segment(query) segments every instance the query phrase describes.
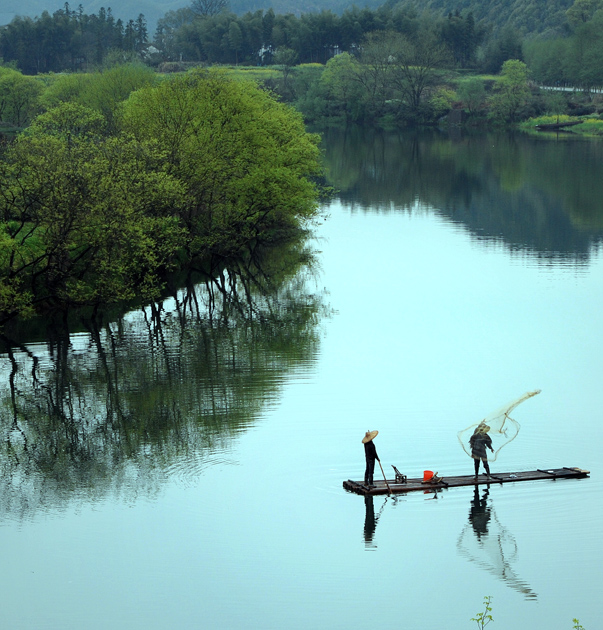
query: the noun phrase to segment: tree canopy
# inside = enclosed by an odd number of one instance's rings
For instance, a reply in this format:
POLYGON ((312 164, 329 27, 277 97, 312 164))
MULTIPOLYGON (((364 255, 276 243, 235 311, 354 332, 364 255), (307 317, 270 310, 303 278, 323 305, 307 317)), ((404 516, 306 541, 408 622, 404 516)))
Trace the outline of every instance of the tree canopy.
POLYGON ((135 90, 110 119, 101 111, 75 102, 62 103, 44 113, 7 149, 4 161, 0 163, 0 309, 1 319, 50 307, 102 303, 159 295, 167 271, 192 262, 214 268, 253 242, 271 242, 301 229, 316 211, 318 189, 310 178, 319 171, 318 137, 306 133, 300 115, 249 82, 234 82, 215 72, 196 72, 135 90))

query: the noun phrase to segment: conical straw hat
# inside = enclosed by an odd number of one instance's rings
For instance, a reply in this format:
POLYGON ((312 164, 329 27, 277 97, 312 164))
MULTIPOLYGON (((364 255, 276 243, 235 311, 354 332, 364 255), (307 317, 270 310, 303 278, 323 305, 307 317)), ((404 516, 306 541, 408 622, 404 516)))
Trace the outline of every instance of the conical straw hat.
POLYGON ((378 435, 378 430, 373 430, 375 431, 367 431, 363 439, 362 438, 362 443, 366 443, 372 440, 378 435))

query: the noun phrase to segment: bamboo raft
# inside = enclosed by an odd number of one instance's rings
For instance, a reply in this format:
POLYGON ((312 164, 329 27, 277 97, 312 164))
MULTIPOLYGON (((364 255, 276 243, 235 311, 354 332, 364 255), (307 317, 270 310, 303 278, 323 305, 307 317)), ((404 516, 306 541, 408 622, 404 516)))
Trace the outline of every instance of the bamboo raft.
POLYGON ((403 482, 392 480, 377 480, 372 487, 365 486, 363 482, 348 480, 343 482, 343 487, 348 491, 365 496, 369 495, 396 494, 418 491, 428 492, 453 487, 468 486, 497 483, 501 484, 513 482, 552 479, 584 478, 589 475, 590 471, 575 467, 539 469, 533 471, 511 472, 493 474, 488 477, 481 473, 477 479, 472 475, 455 476, 445 477, 438 475, 435 481, 425 481, 420 478, 410 478, 403 482))

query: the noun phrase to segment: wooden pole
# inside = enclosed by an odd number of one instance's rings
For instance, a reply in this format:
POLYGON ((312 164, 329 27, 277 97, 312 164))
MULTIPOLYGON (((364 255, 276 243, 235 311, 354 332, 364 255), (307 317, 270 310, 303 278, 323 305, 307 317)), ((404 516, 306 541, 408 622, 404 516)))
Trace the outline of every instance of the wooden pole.
POLYGON ((388 489, 389 494, 391 495, 392 493, 392 491, 388 483, 382 466, 380 460, 378 460, 379 462, 380 468, 381 468, 385 483, 388 489))

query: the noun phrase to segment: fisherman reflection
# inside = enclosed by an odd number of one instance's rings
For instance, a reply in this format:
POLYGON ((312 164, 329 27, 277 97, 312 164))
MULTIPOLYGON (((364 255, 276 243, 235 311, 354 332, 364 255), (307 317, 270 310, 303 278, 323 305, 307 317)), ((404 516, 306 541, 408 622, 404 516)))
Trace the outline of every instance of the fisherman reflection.
POLYGON ((365 495, 364 499, 365 501, 365 510, 364 537, 366 546, 372 546, 373 538, 375 533, 378 517, 375 516, 374 505, 374 500, 372 495, 365 495))
POLYGON ((489 494, 489 486, 484 489, 482 497, 480 499, 478 486, 475 486, 473 499, 471 502, 469 517, 474 532, 479 540, 488 534, 488 526, 491 516, 491 510, 488 506, 487 501, 489 494))
POLYGON ((385 500, 378 514, 375 514, 374 503, 374 497, 371 495, 364 495, 365 507, 364 537, 365 547, 368 548, 376 548, 377 545, 373 541, 377 524, 380 517, 387 502, 387 497, 385 500))
POLYGON ((521 593, 528 599, 536 599, 537 595, 526 582, 515 573, 513 565, 517 559, 518 550, 516 540, 509 530, 501 524, 497 517, 495 509, 490 503, 490 486, 483 488, 480 496, 480 488, 475 486, 469 512, 469 518, 461 533, 457 542, 457 548, 460 554, 468 560, 503 581, 510 587, 521 593))

